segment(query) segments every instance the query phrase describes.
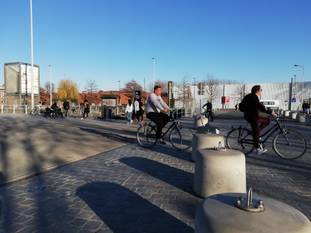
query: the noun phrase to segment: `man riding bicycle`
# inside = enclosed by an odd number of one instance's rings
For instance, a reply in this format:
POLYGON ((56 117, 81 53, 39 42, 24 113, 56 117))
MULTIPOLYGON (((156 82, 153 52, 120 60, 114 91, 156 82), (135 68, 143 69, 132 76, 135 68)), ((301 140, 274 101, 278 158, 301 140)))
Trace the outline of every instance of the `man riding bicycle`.
POLYGON ((269 117, 264 115, 265 114, 271 115, 275 117, 277 116, 273 111, 266 109, 264 105, 259 101, 259 97, 261 97, 262 91, 261 87, 260 85, 256 85, 251 88, 251 93, 245 96, 239 106, 240 111, 244 112, 244 119, 251 124, 252 131, 254 143, 254 147, 257 151, 257 154, 262 154, 268 151, 264 148, 263 147, 259 140, 261 130, 268 126, 270 122, 270 121, 269 117))
POLYGON ((161 86, 157 85, 154 88, 154 93, 151 93, 148 98, 147 103, 146 110, 147 114, 146 115, 148 119, 149 119, 156 124, 157 128, 157 130, 156 135, 157 139, 161 138, 162 132, 162 130, 167 123, 168 123, 170 119, 168 115, 167 114, 170 110, 169 106, 164 102, 161 96, 162 89, 161 86))

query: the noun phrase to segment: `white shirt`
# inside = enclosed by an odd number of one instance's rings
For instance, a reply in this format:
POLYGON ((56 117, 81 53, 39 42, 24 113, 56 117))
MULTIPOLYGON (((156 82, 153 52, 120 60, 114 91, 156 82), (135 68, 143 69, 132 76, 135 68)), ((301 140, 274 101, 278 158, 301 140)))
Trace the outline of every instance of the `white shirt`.
POLYGON ((138 112, 139 110, 139 102, 136 100, 134 103, 135 108, 135 112, 138 112))
POLYGON ((133 105, 132 103, 129 107, 129 104, 127 104, 125 112, 130 113, 134 112, 133 111, 133 105))
POLYGON ((157 96, 155 93, 151 93, 148 98, 147 102, 146 111, 147 113, 152 112, 159 112, 165 109, 169 109, 168 105, 164 102, 161 96, 157 96))

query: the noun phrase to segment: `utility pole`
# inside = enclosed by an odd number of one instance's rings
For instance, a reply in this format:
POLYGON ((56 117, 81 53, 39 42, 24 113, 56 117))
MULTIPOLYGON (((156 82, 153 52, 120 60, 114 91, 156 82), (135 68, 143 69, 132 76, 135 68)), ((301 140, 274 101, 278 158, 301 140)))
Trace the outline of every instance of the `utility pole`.
POLYGON ((33 42, 33 17, 32 4, 32 0, 30 0, 30 39, 31 57, 31 108, 33 111, 34 107, 34 73, 33 69, 34 65, 34 59, 33 42))
POLYGON ((50 91, 49 96, 50 102, 50 106, 52 105, 53 97, 52 82, 52 76, 51 65, 48 65, 49 69, 49 93, 50 91))
POLYGON ((154 88, 155 82, 156 70, 155 72, 156 61, 154 57, 152 57, 153 65, 153 71, 152 86, 152 90, 154 88))

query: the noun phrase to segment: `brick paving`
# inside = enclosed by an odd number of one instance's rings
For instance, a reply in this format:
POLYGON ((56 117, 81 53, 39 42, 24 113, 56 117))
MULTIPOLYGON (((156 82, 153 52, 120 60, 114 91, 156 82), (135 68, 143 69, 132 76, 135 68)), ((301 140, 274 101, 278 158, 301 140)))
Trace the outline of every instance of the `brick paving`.
MULTIPOLYGON (((40 175, 0 187, 0 232, 6 233, 17 232, 49 232, 53 233, 72 232, 151 233, 155 232, 172 233, 194 232, 194 220, 196 208, 201 199, 194 195, 192 189, 194 165, 190 160, 190 152, 181 153, 165 146, 156 146, 150 150, 141 148, 132 143, 124 146, 72 164, 44 173, 40 175)), ((311 220, 311 168, 309 151, 304 159, 297 161, 284 161, 269 153, 264 156, 250 155, 247 159, 247 178, 248 186, 252 186, 255 192, 281 200, 302 211, 311 220)), ((226 127, 230 129, 230 125, 225 123, 226 127)), ((220 124, 219 128, 226 128, 220 124)), ((99 127, 97 133, 102 132, 99 127)))

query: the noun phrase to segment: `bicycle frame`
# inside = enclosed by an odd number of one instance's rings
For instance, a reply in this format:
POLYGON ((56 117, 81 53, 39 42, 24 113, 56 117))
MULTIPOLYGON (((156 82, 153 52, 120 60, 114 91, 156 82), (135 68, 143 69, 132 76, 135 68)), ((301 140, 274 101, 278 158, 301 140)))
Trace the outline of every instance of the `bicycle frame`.
MULTIPOLYGON (((261 139, 262 138, 264 139, 260 141, 263 143, 265 143, 274 133, 278 131, 283 132, 283 129, 280 124, 278 120, 279 119, 277 119, 275 124, 267 130, 264 134, 260 135, 261 139)), ((244 139, 249 135, 247 135, 242 139, 243 141, 243 143, 251 144, 255 143, 254 142, 253 138, 252 140, 248 140, 244 139)))
POLYGON ((178 123, 174 120, 173 122, 172 120, 172 123, 168 129, 162 134, 161 138, 164 138, 168 132, 169 133, 173 128, 177 127, 178 123))

